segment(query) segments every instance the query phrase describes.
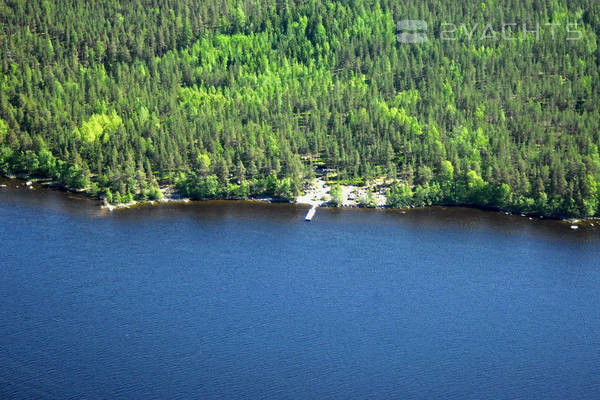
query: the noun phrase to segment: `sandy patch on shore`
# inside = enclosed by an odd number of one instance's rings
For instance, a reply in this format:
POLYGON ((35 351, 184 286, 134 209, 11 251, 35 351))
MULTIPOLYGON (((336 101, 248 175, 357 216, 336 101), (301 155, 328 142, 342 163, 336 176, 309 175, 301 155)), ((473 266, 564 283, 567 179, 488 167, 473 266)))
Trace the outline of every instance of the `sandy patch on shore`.
MULTIPOLYGON (((300 196, 296 199, 296 203, 303 204, 307 204, 313 206, 326 206, 331 199, 331 186, 327 182, 320 178, 315 178, 309 185, 304 194, 300 196)), ((366 198, 368 192, 368 188, 351 185, 341 185, 343 199, 341 205, 344 207, 356 207, 360 205, 361 198, 366 198)), ((373 191, 372 195, 378 208, 386 205, 386 197, 383 189, 373 191)))

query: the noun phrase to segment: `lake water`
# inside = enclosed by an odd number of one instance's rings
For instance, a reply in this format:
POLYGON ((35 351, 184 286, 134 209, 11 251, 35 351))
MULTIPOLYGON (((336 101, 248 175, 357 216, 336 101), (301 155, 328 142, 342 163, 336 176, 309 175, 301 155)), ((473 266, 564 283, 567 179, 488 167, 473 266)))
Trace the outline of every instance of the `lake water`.
POLYGON ((302 221, 307 207, 281 204, 270 205, 238 202, 214 202, 123 210, 109 214, 100 210, 97 202, 53 191, 17 189, 15 181, 1 181, 11 187, 0 189, 0 399, 44 398, 295 399, 595 399, 600 398, 600 230, 588 226, 572 232, 568 224, 458 208, 413 210, 405 214, 396 211, 319 209, 312 224, 302 221))

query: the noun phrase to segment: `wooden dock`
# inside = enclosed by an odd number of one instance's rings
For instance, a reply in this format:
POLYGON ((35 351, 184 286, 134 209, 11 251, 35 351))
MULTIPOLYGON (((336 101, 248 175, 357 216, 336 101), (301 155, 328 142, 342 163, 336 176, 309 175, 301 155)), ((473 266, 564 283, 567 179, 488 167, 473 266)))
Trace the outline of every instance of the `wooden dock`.
POLYGON ((306 215, 305 220, 306 221, 311 221, 313 218, 316 212, 317 206, 313 205, 306 215))

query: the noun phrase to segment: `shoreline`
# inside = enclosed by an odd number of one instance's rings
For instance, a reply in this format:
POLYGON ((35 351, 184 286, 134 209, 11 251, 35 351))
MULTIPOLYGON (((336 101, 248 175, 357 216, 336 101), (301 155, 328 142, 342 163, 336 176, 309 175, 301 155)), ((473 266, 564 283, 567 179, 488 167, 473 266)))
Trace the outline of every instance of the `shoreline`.
MULTIPOLYGON (((414 209, 424 209, 432 207, 451 208, 464 208, 495 212, 527 218, 531 220, 551 220, 560 221, 571 224, 572 229, 576 229, 581 226, 589 226, 593 227, 600 226, 600 217, 572 218, 534 213, 524 213, 516 211, 481 205, 465 204, 440 204, 420 206, 412 206, 400 208, 390 207, 382 203, 380 196, 376 207, 369 207, 359 204, 357 198, 353 196, 353 201, 348 201, 347 196, 358 188, 353 186, 343 186, 344 200, 339 206, 332 205, 330 201, 314 200, 314 192, 310 191, 292 201, 275 199, 269 197, 229 199, 210 199, 194 200, 182 197, 174 187, 168 186, 160 187, 163 197, 159 200, 137 200, 129 203, 109 204, 105 198, 91 194, 83 190, 74 190, 46 179, 38 179, 29 177, 0 175, 1 179, 20 182, 15 188, 26 187, 31 190, 36 190, 36 184, 39 188, 77 194, 87 198, 97 200, 101 203, 100 207, 110 212, 126 209, 173 204, 185 204, 208 201, 243 201, 265 203, 265 204, 280 203, 303 205, 310 207, 337 208, 343 209, 362 208, 397 210, 404 213, 414 209)), ((322 180, 316 179, 309 185, 320 185, 320 193, 325 189, 329 194, 330 186, 323 187, 322 180)), ((6 184, 0 184, 0 192, 7 187, 6 184)), ((361 188, 363 193, 368 189, 361 188)))

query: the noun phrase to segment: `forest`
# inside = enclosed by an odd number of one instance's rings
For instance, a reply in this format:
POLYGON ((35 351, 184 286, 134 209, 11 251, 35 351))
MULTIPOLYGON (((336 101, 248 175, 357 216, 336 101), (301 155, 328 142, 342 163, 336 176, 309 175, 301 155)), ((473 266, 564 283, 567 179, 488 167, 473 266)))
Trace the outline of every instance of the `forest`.
POLYGON ((36 176, 116 202, 160 198, 159 184, 176 186, 184 195, 197 199, 246 198, 260 195, 292 200, 315 174, 315 165, 328 169, 333 183, 351 180, 365 184, 381 177, 392 183, 388 195, 389 206, 448 204, 472 205, 559 216, 582 217, 600 216, 600 50, 597 43, 600 27, 600 3, 596 0, 486 0, 479 2, 448 0, 401 1, 397 0, 83 0, 0 0, 0 174, 36 176), (398 21, 412 19, 427 22, 427 42, 409 44, 398 41, 398 21), (450 41, 446 38, 447 23, 456 26, 450 41), (510 40, 501 36, 502 27, 510 29, 510 40))

